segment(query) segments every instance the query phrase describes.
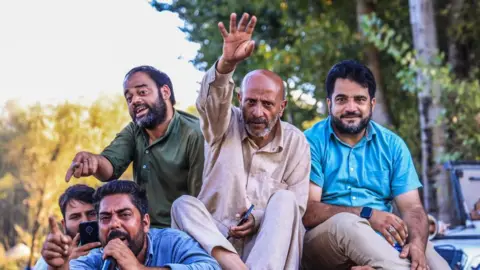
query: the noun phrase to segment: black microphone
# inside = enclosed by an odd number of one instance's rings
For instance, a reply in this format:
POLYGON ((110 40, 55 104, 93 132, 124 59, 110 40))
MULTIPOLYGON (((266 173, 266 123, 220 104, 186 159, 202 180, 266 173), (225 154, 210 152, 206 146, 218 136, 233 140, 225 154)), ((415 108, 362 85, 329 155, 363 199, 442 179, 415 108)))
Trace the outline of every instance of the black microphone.
POLYGON ((102 270, 114 270, 116 268, 117 264, 115 259, 111 257, 107 257, 104 262, 103 267, 102 265, 102 270))

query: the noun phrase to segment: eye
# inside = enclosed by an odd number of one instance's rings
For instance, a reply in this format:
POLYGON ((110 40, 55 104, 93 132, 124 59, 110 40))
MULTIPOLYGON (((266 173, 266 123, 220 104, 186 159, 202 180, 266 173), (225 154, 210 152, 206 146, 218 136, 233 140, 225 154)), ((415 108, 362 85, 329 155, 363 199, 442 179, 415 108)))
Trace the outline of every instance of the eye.
POLYGON ((132 99, 132 96, 130 95, 125 97, 127 98, 126 99, 127 103, 131 103, 132 99))
POLYGON ((247 101, 248 106, 249 105, 253 105, 257 102, 255 100, 249 99, 247 101))
POLYGON ((141 89, 140 91, 139 89, 139 94, 142 96, 146 95, 148 92, 146 89, 141 89))
POLYGON ((263 102, 263 105, 266 107, 272 107, 273 105, 273 103, 269 102, 263 102))
POLYGON ((110 217, 108 216, 100 216, 99 220, 102 222, 108 222, 110 219, 110 217))

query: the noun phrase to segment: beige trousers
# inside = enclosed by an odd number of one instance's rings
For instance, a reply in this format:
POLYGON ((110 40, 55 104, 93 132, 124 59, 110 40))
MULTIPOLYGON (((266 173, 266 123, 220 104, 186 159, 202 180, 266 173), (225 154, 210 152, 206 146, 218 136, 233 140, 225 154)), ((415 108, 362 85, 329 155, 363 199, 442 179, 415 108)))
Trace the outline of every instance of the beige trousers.
POLYGON ((281 190, 274 193, 269 199, 262 222, 257 232, 253 236, 242 239, 226 239, 227 233, 225 226, 216 221, 207 210, 203 203, 195 197, 184 195, 177 199, 172 206, 172 227, 186 232, 196 239, 210 255, 214 247, 222 247, 232 252, 237 253, 246 264, 249 269, 259 270, 266 269, 277 270, 286 269, 298 270, 300 265, 305 230, 301 221, 301 217, 295 196, 291 191, 281 190))
MULTIPOLYGON (((374 231, 367 220, 353 214, 347 213, 339 213, 306 233, 303 258, 302 262, 305 269, 350 269, 351 266, 360 265, 368 265, 376 269, 385 269, 394 270, 399 269, 406 270, 410 270, 410 260, 399 258, 399 252, 394 248, 381 236, 374 231)), ((437 270, 450 269, 447 263, 434 249, 432 244, 429 241, 426 250, 426 255, 427 263, 431 270, 437 270)))

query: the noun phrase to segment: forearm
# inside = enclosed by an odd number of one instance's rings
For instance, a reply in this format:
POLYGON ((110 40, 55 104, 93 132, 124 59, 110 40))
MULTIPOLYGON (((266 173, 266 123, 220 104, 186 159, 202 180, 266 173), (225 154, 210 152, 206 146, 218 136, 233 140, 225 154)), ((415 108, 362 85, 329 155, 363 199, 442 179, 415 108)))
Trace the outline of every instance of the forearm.
POLYGON ((105 157, 101 155, 97 155, 98 162, 98 166, 97 171, 94 175, 97 179, 103 182, 106 182, 112 180, 113 172, 113 167, 109 160, 105 157))
POLYGON ((428 237, 428 221, 427 216, 422 206, 418 206, 406 212, 402 217, 408 228, 408 243, 418 244, 424 250, 425 250, 428 237))
POLYGON ((196 102, 196 106, 200 116, 202 132, 206 142, 211 145, 223 136, 227 130, 230 122, 232 106, 231 102, 235 86, 232 77, 232 73, 226 74, 222 74, 217 71, 215 65, 206 72, 206 73, 202 81, 200 92, 196 102))
POLYGON ((336 214, 345 212, 354 214, 359 216, 361 211, 361 207, 347 207, 327 204, 320 202, 315 202, 309 201, 307 204, 307 210, 303 218, 303 223, 305 227, 310 228, 314 227, 324 222, 336 214))

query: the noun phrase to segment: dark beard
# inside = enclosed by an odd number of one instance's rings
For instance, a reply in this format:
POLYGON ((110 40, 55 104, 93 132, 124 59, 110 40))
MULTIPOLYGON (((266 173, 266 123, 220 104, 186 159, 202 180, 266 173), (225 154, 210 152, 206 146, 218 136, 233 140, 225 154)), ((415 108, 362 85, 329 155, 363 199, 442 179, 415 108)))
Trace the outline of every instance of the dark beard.
POLYGON ((140 229, 138 233, 135 235, 133 239, 132 239, 128 233, 122 231, 116 230, 110 232, 107 238, 106 243, 105 242, 103 246, 107 246, 106 245, 109 241, 114 239, 123 237, 127 240, 128 244, 128 246, 135 256, 137 256, 141 251, 144 245, 145 237, 145 233, 140 229))
MULTIPOLYGON (((143 128, 148 129, 152 129, 156 127, 158 125, 164 122, 166 118, 166 105, 164 100, 159 98, 157 98, 157 99, 153 106, 151 106, 148 104, 142 104, 142 105, 147 107, 148 111, 147 115, 137 119, 134 112, 132 118, 137 125, 143 128)), ((133 110, 135 112, 135 106, 133 110)))
POLYGON ((73 239, 76 235, 76 234, 71 231, 65 226, 65 234, 69 236, 73 239))
POLYGON ((354 126, 349 126, 344 124, 341 120, 342 117, 349 116, 358 116, 360 115, 354 113, 350 114, 345 114, 340 117, 340 118, 336 117, 331 114, 330 115, 332 119, 332 122, 334 126, 338 131, 339 133, 344 134, 349 134, 353 135, 361 133, 363 130, 367 128, 368 124, 371 119, 372 115, 372 110, 370 109, 369 115, 366 117, 361 119, 360 123, 358 125, 354 126))

